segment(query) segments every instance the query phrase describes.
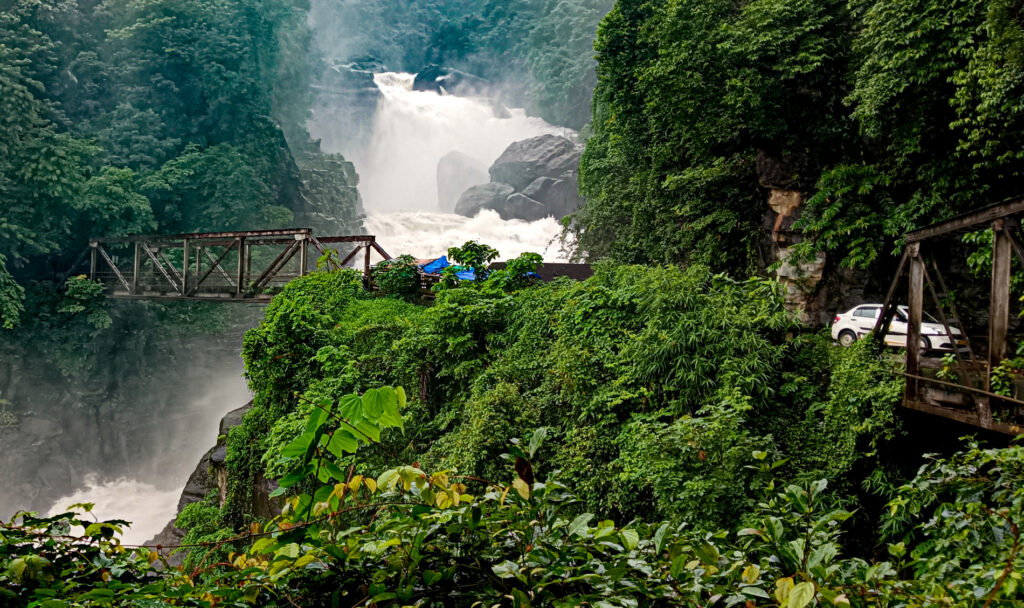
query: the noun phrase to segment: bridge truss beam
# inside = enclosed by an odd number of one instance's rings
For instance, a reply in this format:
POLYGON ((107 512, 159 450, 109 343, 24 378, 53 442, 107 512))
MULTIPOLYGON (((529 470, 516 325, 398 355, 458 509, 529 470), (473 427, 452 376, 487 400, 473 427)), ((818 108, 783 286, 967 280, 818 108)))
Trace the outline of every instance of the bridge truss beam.
POLYGON ((1007 356, 1007 336, 1009 327, 1011 267, 1014 253, 1024 265, 1024 249, 1020 241, 1020 216, 1024 215, 1024 199, 991 206, 908 234, 904 252, 873 334, 880 342, 887 335, 897 310, 896 292, 907 269, 909 276, 904 407, 954 420, 982 428, 1012 435, 1024 433, 1024 400, 994 392, 992 384, 993 372, 1007 356), (932 254, 940 244, 937 239, 988 229, 993 230, 993 246, 987 359, 976 357, 938 264, 932 254), (952 380, 929 376, 923 368, 921 327, 927 286, 927 293, 944 329, 945 337, 953 347, 957 374, 952 380), (952 331, 953 323, 964 333, 956 337, 952 331), (935 282, 928 271, 929 262, 935 273, 935 282))
POLYGON ((333 255, 327 257, 327 263, 333 267, 348 266, 362 254, 362 269, 365 276, 369 276, 372 252, 386 259, 390 257, 371 235, 316 237, 307 229, 225 232, 97 238, 91 239, 88 251, 90 260, 89 277, 105 284, 109 297, 135 299, 266 302, 286 283, 315 269, 315 259, 333 250, 333 255), (342 259, 341 251, 349 252, 342 259))

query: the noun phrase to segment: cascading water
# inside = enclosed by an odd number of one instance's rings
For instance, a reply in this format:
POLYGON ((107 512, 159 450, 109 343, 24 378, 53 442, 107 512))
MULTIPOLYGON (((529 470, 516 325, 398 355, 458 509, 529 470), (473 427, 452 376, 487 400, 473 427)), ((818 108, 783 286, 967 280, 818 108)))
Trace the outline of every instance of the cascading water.
MULTIPOLYGON (((493 245, 505 260, 527 251, 541 253, 548 262, 564 260, 559 241, 561 225, 553 218, 530 222, 501 219, 495 212, 485 211, 475 218, 467 218, 439 209, 437 176, 438 164, 444 155, 458 151, 488 168, 512 142, 547 134, 576 137, 572 131, 550 125, 540 118, 530 117, 522 109, 507 109, 485 97, 465 97, 413 90, 415 74, 379 73, 373 76, 380 95, 369 136, 364 142, 332 143, 325 151, 342 153, 355 164, 360 180, 359 188, 367 212, 366 227, 392 255, 408 253, 420 258, 443 255, 449 247, 474 239, 493 245)), ((342 142, 333 132, 340 126, 315 117, 309 124, 310 134, 327 142, 342 142)))

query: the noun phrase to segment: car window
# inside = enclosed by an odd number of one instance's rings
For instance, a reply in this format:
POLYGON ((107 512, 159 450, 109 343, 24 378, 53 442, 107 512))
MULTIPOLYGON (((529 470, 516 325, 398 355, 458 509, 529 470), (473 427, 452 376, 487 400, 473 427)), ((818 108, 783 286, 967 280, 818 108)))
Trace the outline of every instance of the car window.
POLYGON ((854 316, 859 318, 876 319, 878 316, 879 308, 860 308, 855 311, 854 316))

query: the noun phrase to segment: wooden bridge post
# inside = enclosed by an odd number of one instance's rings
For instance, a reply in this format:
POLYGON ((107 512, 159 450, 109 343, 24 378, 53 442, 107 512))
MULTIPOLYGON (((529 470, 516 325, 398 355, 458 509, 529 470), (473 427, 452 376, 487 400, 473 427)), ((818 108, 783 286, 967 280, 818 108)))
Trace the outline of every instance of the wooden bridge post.
POLYGON ((181 285, 181 295, 185 297, 188 293, 189 284, 190 254, 190 241, 186 237, 183 241, 183 267, 181 285))
POLYGON ((89 280, 97 280, 96 276, 98 260, 98 242, 92 241, 90 244, 90 263, 89 280))
POLYGON ((304 235, 301 239, 299 261, 299 276, 306 276, 308 260, 307 259, 307 248, 309 241, 308 235, 304 235))
POLYGON ((920 243, 913 243, 908 246, 910 269, 910 276, 908 300, 909 315, 907 327, 906 346, 906 372, 907 376, 906 399, 915 400, 918 395, 918 381, 915 377, 920 375, 921 329, 923 309, 924 271, 924 261, 920 253, 920 243))
POLYGON ((236 281, 236 291, 235 296, 241 298, 246 289, 245 284, 247 269, 246 265, 247 258, 246 254, 247 246, 245 236, 237 238, 238 254, 238 263, 236 281))
POLYGON ((993 224, 993 255, 989 331, 989 371, 985 389, 991 390, 990 376, 992 371, 1006 357, 1007 345, 1006 340, 1009 318, 1009 299, 1012 246, 1011 238, 1002 219, 998 219, 993 224))
POLYGON ((134 244, 134 255, 132 279, 130 293, 130 295, 138 295, 138 286, 141 273, 142 257, 141 243, 137 240, 134 244))

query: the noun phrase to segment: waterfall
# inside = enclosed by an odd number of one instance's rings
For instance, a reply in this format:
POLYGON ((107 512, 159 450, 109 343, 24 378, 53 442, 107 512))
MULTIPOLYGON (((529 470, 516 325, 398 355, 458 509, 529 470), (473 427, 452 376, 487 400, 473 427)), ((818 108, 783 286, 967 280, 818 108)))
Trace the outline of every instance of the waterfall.
POLYGON ((474 239, 493 245, 505 260, 527 251, 541 253, 547 261, 561 261, 566 258, 557 241, 562 226, 553 218, 532 222, 501 219, 496 213, 485 211, 475 218, 466 218, 440 209, 438 199, 438 162, 450 152, 459 152, 487 168, 514 142, 546 134, 557 134, 574 138, 575 133, 526 114, 525 110, 506 108, 488 97, 467 97, 413 90, 415 75, 402 73, 378 73, 372 78, 380 93, 368 137, 363 142, 347 141, 336 134, 353 130, 316 116, 309 123, 310 134, 325 141, 325 151, 343 154, 353 162, 360 177, 359 189, 367 212, 366 227, 392 256, 407 253, 419 258, 439 256, 452 246, 474 239))

